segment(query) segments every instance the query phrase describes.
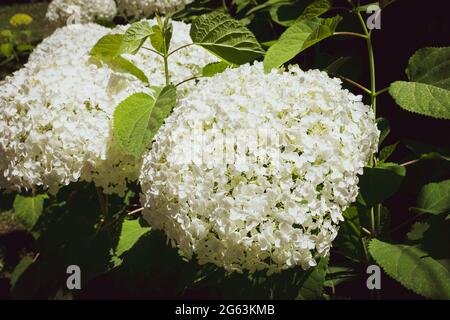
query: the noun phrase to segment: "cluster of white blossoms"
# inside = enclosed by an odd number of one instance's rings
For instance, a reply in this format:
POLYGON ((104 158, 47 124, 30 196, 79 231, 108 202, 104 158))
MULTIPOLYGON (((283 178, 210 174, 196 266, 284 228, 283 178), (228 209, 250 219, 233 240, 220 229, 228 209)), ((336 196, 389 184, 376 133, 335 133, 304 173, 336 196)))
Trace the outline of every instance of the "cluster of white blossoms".
POLYGON ((112 20, 117 14, 117 7, 114 0, 53 0, 49 5, 46 14, 46 18, 53 26, 63 26, 68 24, 93 22, 96 20, 112 20))
POLYGON ((149 17, 157 13, 164 14, 169 13, 181 8, 187 4, 191 3, 195 0, 118 0, 118 12, 126 16, 135 17, 149 17))
POLYGON ((305 72, 292 66, 287 73, 276 69, 265 75, 261 62, 232 69, 201 82, 181 100, 179 105, 158 132, 152 148, 144 157, 140 180, 142 187, 141 202, 145 209, 144 216, 154 229, 163 229, 173 245, 178 246, 183 255, 189 259, 195 254, 200 264, 212 263, 232 272, 267 270, 269 274, 298 265, 305 269, 316 265, 317 258, 326 256, 337 233, 338 223, 343 220, 342 213, 356 198, 358 191, 358 177, 371 154, 376 151, 379 134, 372 109, 361 102, 361 96, 356 96, 341 88, 341 80, 330 78, 326 73, 315 70, 305 72))
MULTIPOLYGON (((59 29, 37 47, 24 67, 0 83, 0 189, 12 190, 44 188, 55 194, 60 187, 76 181, 92 181, 106 193, 116 193, 121 195, 125 192, 127 181, 136 180, 139 175, 140 159, 124 155, 112 136, 112 117, 116 106, 131 94, 138 92, 152 93, 151 89, 130 74, 117 72, 89 56, 89 51, 100 38, 107 34, 124 32, 127 26, 110 29, 94 24, 67 26, 59 29)), ((172 81, 176 83, 197 74, 201 67, 217 59, 211 54, 196 45, 174 53, 169 59, 172 81)), ((141 50, 137 55, 123 55, 143 70, 152 86, 164 86, 165 78, 162 58, 152 53, 141 50)), ((189 33, 190 25, 173 21, 174 32, 171 47, 176 48, 191 43, 189 33)), ((182 85, 186 92, 193 82, 182 85)))

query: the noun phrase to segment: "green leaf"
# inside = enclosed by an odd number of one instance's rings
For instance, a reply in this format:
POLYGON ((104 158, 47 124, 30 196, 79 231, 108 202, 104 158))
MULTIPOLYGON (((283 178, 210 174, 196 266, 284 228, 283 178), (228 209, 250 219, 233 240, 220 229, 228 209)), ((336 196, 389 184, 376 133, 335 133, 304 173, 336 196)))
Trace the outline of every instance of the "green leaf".
POLYGON ((167 245, 166 238, 164 234, 160 231, 152 231, 142 235, 131 248, 122 255, 123 260, 119 267, 114 270, 114 282, 119 285, 116 290, 106 293, 106 297, 112 297, 140 299, 154 297, 177 297, 191 282, 184 282, 183 279, 189 271, 189 264, 184 262, 176 250, 167 245))
POLYGON ((381 9, 383 9, 389 5, 395 2, 397 0, 379 0, 379 4, 381 9))
POLYGON ((172 34, 172 26, 170 23, 169 30, 164 30, 164 27, 163 27, 159 25, 154 25, 152 28, 153 33, 150 37, 153 48, 157 51, 163 54, 167 54, 169 50, 172 34))
POLYGON ((122 227, 120 236, 118 244, 114 253, 118 256, 120 256, 125 252, 132 248, 134 244, 138 241, 141 236, 150 231, 150 228, 141 226, 139 220, 124 220, 122 227))
POLYGON ((32 229, 38 220, 43 211, 44 200, 49 198, 46 194, 43 194, 35 196, 23 196, 19 194, 15 196, 13 207, 17 217, 20 221, 28 230, 32 229))
POLYGON ((4 30, 0 30, 0 36, 3 37, 4 37, 8 39, 13 39, 14 37, 14 35, 12 31, 7 29, 2 29, 4 30))
POLYGON ((440 262, 443 260, 448 260, 450 263, 450 221, 446 220, 446 214, 442 214, 440 215, 434 215, 429 217, 426 221, 429 226, 423 233, 422 239, 420 239, 420 244, 423 249, 440 262))
POLYGON ((152 26, 153 33, 150 37, 151 43, 155 50, 159 52, 164 55, 167 55, 169 51, 170 45, 171 40, 173 32, 173 26, 168 17, 163 18, 157 16, 157 25, 152 26))
POLYGON ((327 270, 329 260, 327 256, 326 258, 321 258, 318 264, 305 278, 302 284, 298 293, 297 299, 305 300, 318 299, 322 298, 323 291, 327 270))
POLYGON ((275 6, 276 7, 281 4, 285 4, 291 2, 288 0, 269 0, 256 6, 247 11, 246 16, 248 16, 255 12, 264 10, 275 6))
POLYGON ((450 180, 446 180, 438 183, 430 183, 424 186, 420 192, 417 201, 417 206, 414 208, 412 208, 413 211, 423 213, 428 213, 436 215, 444 213, 450 213, 450 180))
POLYGON ((140 21, 132 24, 127 30, 123 36, 122 40, 121 49, 123 53, 130 53, 135 54, 142 46, 145 42, 153 33, 152 27, 150 25, 147 21, 140 21))
POLYGON ((35 47, 34 45, 28 44, 18 44, 17 47, 17 51, 20 53, 27 52, 31 52, 35 47))
POLYGON ((414 245, 418 245, 432 257, 440 262, 446 259, 450 259, 450 221, 446 220, 445 215, 434 215, 428 217, 426 220, 414 223, 406 236, 407 244, 414 245))
MULTIPOLYGON (((443 161, 439 159, 424 159, 426 160, 415 162, 412 164, 407 166, 408 173, 402 185, 402 191, 412 194, 418 195, 423 186, 429 183, 434 182, 441 181, 445 180, 449 178, 450 166, 450 161, 443 161)), ((413 161, 417 158, 413 156, 401 161, 405 163, 409 162, 409 160, 413 161)))
POLYGON ((329 74, 332 75, 337 75, 338 70, 347 62, 352 58, 348 56, 344 57, 341 57, 337 59, 327 66, 324 70, 325 71, 329 74))
POLYGON ((431 257, 420 248, 413 246, 392 244, 373 239, 369 246, 369 252, 378 264, 383 268, 386 273, 407 288, 410 289, 416 293, 432 299, 450 299, 450 275, 448 270, 440 263, 431 257))
POLYGON ((392 154, 395 151, 398 144, 398 142, 393 144, 392 144, 385 147, 379 152, 378 160, 383 162, 387 160, 392 154))
POLYGON ((443 148, 433 146, 410 140, 403 140, 404 145, 409 149, 415 153, 420 159, 432 159, 450 161, 450 151, 443 148))
POLYGON ((311 4, 306 7, 299 19, 304 18, 311 18, 318 17, 327 12, 332 8, 332 3, 328 0, 316 0, 311 4))
POLYGON ((152 131, 153 137, 155 135, 159 128, 163 123, 165 119, 172 111, 176 104, 176 87, 173 85, 168 85, 159 91, 152 111, 149 125, 152 131))
POLYGON ((360 178, 359 185, 360 189, 360 193, 357 201, 367 207, 372 207, 376 204, 382 203, 384 201, 394 194, 399 188, 406 173, 405 167, 392 163, 381 163, 374 168, 366 167, 364 169, 364 173, 360 178))
MULTIPOLYGON (((366 249, 367 243, 365 238, 366 234, 363 229, 371 229, 371 209, 356 203, 354 203, 343 212, 344 221, 339 226, 339 232, 333 244, 333 246, 339 254, 354 262, 361 263, 365 263, 367 259, 366 256, 366 249)), ((385 237, 389 233, 390 218, 389 211, 385 206, 381 206, 379 219, 380 225, 376 231, 381 237, 385 237)))
POLYGON ((220 12, 216 12, 211 14, 201 16, 194 20, 190 31, 190 35, 194 43, 203 47, 220 58, 230 63, 238 65, 253 61, 265 53, 252 32, 240 23, 229 16, 220 12))
POLYGON ((95 277, 108 271, 112 267, 111 256, 116 246, 120 233, 121 221, 117 215, 128 207, 122 198, 113 195, 109 196, 110 213, 115 214, 110 216, 108 221, 104 221, 97 199, 95 188, 92 184, 69 186, 60 191, 52 200, 51 205, 46 205, 44 212, 34 228, 40 235, 33 244, 33 248, 39 253, 34 262, 19 277, 12 293, 13 298, 22 299, 47 299, 53 297, 59 289, 67 290, 66 281, 68 276, 66 270, 67 266, 74 264, 80 266, 82 273, 81 281, 83 289, 87 288, 88 283, 95 277))
POLYGON ((278 41, 276 40, 269 40, 271 41, 262 42, 261 44, 264 48, 268 48, 275 44, 278 41))
POLYGON ((115 110, 114 115, 114 136, 121 146, 125 153, 139 157, 144 151, 146 149, 152 138, 151 134, 148 129, 148 126, 152 110, 156 99, 144 93, 137 93, 130 96, 120 103, 115 110))
POLYGON ((32 23, 33 22, 33 18, 29 15, 25 13, 16 13, 10 18, 9 22, 12 26, 17 27, 28 25, 32 23))
MULTIPOLYGON (((303 18, 311 18, 318 17, 329 11, 332 7, 331 1, 327 0, 316 0, 305 7, 305 3, 296 1, 277 1, 276 5, 272 5, 270 8, 270 14, 273 20, 277 23, 284 26, 289 27, 296 21, 303 18), (299 16, 299 11, 301 13, 299 16)), ((270 0, 266 3, 272 2, 270 0)))
POLYGON ((375 6, 379 7, 379 1, 375 1, 364 5, 361 5, 356 8, 356 10, 360 12, 364 12, 365 13, 368 9, 369 7, 374 6, 375 6))
POLYGON ((276 6, 280 4, 284 4, 289 3, 289 0, 269 0, 261 4, 257 5, 251 9, 246 13, 246 16, 248 16, 258 11, 259 11, 272 7, 276 6))
POLYGON ((266 54, 264 61, 264 67, 266 72, 270 71, 272 68, 276 68, 287 62, 309 47, 325 39, 333 34, 338 24, 342 19, 339 15, 334 17, 325 19, 317 18, 312 18, 310 19, 304 18, 297 21, 284 32, 276 43, 270 47, 266 54))
POLYGON ((120 56, 123 53, 130 53, 133 47, 130 43, 126 44, 123 43, 124 35, 118 34, 112 35, 107 35, 101 38, 90 51, 90 55, 102 61, 107 64, 113 69, 119 72, 123 72, 132 74, 145 83, 148 83, 148 79, 143 71, 136 66, 131 62, 124 58, 120 56))
POLYGON ((302 1, 286 1, 270 7, 269 12, 271 17, 274 22, 283 26, 288 27, 293 24, 304 11, 306 8, 306 3, 302 1))
POLYGON ((223 61, 219 61, 221 62, 216 62, 210 63, 203 67, 202 71, 202 75, 205 77, 211 77, 215 75, 216 74, 221 73, 227 69, 230 65, 227 63, 223 61))
POLYGON ((11 57, 13 53, 13 47, 11 43, 4 43, 0 44, 0 53, 7 58, 11 57))
POLYGON ((397 82, 392 83, 389 89, 389 93, 393 96, 397 104, 405 110, 439 119, 450 119, 450 91, 426 84, 414 82, 397 81, 397 82))
POLYGON ((385 118, 384 118, 381 117, 376 119, 377 126, 380 131, 379 144, 380 146, 382 143, 390 133, 390 125, 389 121, 385 118))
MULTIPOLYGON (((189 23, 193 21, 196 17, 200 15, 205 14, 212 12, 217 9, 215 3, 208 0, 196 0, 186 5, 171 16, 173 20, 189 22, 189 23)), ((243 0, 246 1, 248 0, 243 0)))
POLYGON ((161 29, 158 25, 154 25, 152 28, 153 33, 152 34, 150 37, 153 48, 157 51, 163 54, 165 54, 167 50, 165 48, 164 39, 163 34, 161 29))
POLYGON ((172 84, 163 88, 158 94, 156 99, 144 93, 137 93, 130 96, 119 104, 114 113, 114 136, 126 154, 133 155, 137 157, 141 156, 147 147, 148 148, 154 136, 159 128, 163 123, 165 118, 169 115, 176 103, 176 88, 172 84))
POLYGON ((232 4, 236 6, 237 7, 236 9, 237 13, 241 12, 243 10, 248 6, 251 4, 250 0, 232 0, 232 4))
POLYGON ((412 225, 411 229, 407 234, 407 240, 414 242, 417 241, 422 240, 424 236, 424 234, 430 227, 429 223, 421 222, 417 222, 412 225))
POLYGON ((140 80, 145 83, 149 83, 149 81, 147 77, 143 71, 128 60, 120 56, 118 56, 113 58, 104 60, 111 68, 119 72, 128 73, 132 74, 133 75, 140 80))
POLYGON ((99 39, 98 41, 90 51, 90 55, 101 59, 107 57, 111 58, 116 57, 123 53, 122 41, 124 36, 121 34, 115 34, 111 35, 107 35, 99 39))
POLYGON ((357 274, 355 270, 353 268, 342 266, 333 266, 335 267, 330 266, 327 271, 326 280, 324 284, 325 287, 329 287, 333 288, 340 284, 354 279, 357 278, 357 274))
POLYGON ((436 48, 429 47, 418 50, 410 59, 406 73, 410 81, 416 81, 421 83, 432 84, 435 86, 445 89, 450 89, 450 47, 436 48))
POLYGON ((410 59, 406 73, 410 82, 402 81, 397 81, 391 84, 389 91, 399 106, 406 110, 420 114, 440 119, 450 119, 450 47, 438 48, 433 48, 429 47, 418 50, 410 59))
POLYGON ((344 220, 340 226, 340 230, 336 239, 334 243, 334 247, 343 255, 354 261, 364 260, 364 248, 361 242, 361 223, 359 218, 360 214, 358 209, 355 205, 351 205, 343 214, 344 220))
POLYGON ((34 262, 33 258, 29 256, 25 256, 25 257, 21 259, 21 260, 14 269, 11 275, 10 281, 11 287, 12 288, 14 288, 17 281, 26 269, 34 262))

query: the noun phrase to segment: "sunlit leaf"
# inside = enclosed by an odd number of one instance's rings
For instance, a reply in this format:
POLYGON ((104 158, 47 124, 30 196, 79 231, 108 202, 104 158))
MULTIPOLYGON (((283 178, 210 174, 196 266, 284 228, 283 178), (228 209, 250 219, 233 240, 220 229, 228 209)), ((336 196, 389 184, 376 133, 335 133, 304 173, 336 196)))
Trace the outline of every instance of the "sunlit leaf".
POLYGON ((190 31, 190 35, 194 43, 203 47, 222 59, 230 63, 238 65, 253 61, 262 55, 264 51, 251 31, 244 26, 238 21, 223 13, 218 12, 216 13, 201 16, 194 20, 190 31))
POLYGON ((264 67, 266 72, 270 71, 272 68, 276 68, 289 61, 297 55, 311 46, 325 39, 333 34, 335 29, 342 18, 339 15, 332 18, 322 19, 321 18, 301 19, 297 21, 284 32, 276 43, 270 47, 266 54, 264 61, 264 67))
POLYGON ((389 91, 399 106, 406 110, 423 115, 441 119, 450 119, 450 47, 438 48, 430 48, 419 49, 411 58, 406 71, 409 81, 397 81, 391 84, 389 91))
POLYGON ((385 243, 374 238, 369 245, 369 251, 372 256, 388 275, 416 293, 432 299, 450 299, 450 276, 449 271, 440 263, 434 259, 427 253, 418 247, 405 245, 385 243))

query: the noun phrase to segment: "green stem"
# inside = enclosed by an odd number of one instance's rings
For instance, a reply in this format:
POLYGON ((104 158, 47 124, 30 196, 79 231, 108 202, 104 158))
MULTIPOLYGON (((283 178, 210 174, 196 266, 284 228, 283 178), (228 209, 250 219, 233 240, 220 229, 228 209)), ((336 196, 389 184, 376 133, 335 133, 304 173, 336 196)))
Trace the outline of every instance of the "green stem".
POLYGON ((367 39, 367 43, 369 55, 370 70, 371 88, 371 102, 374 114, 376 115, 376 82, 375 67, 375 63, 373 49, 370 35, 367 39))
POLYGON ((168 57, 180 50, 181 50, 190 46, 194 45, 194 43, 189 43, 191 44, 184 45, 175 49, 168 54, 167 57, 168 57))
POLYGON ((331 286, 331 297, 334 301, 335 297, 335 287, 332 281, 331 286))
POLYGON ((341 79, 357 87, 365 92, 369 94, 371 94, 371 91, 362 85, 350 79, 343 76, 339 76, 341 79))
POLYGON ((375 215, 374 211, 375 211, 373 207, 371 207, 370 212, 371 231, 371 234, 373 238, 375 235, 375 229, 376 231, 375 222, 375 215))
POLYGON ((361 227, 361 230, 365 232, 367 235, 372 236, 372 233, 370 231, 363 227, 361 227))
POLYGON ((157 51, 151 48, 147 47, 143 47, 145 46, 141 47, 146 50, 150 51, 162 57, 163 59, 164 57, 164 55, 157 51))
POLYGON ((350 32, 334 32, 333 35, 336 36, 340 35, 347 36, 352 36, 361 38, 365 39, 368 37, 365 35, 360 33, 350 32))
POLYGON ((15 43, 11 42, 12 49, 12 53, 17 63, 21 62, 20 61, 19 56, 14 48, 14 44, 15 43))
POLYGON ((356 13, 361 24, 363 28, 364 32, 365 35, 369 35, 369 30, 368 30, 363 18, 360 12, 358 11, 360 10, 356 10, 356 13))
POLYGON ((142 207, 140 208, 139 208, 127 213, 128 216, 131 216, 135 214, 143 211, 145 209, 142 207))
POLYGON ((1 62, 0 63, 0 67, 4 65, 5 65, 13 60, 14 60, 14 56, 12 56, 6 59, 1 62))
POLYGON ((386 92, 389 90, 389 87, 385 87, 387 88, 382 89, 378 91, 377 91, 375 95, 377 96, 386 92))
MULTIPOLYGON (((370 93, 372 109, 376 117, 376 100, 377 96, 376 83, 376 74, 374 54, 372 43, 371 35, 371 31, 369 31, 361 14, 359 10, 355 10, 364 32, 368 51, 370 74, 370 93)), ((374 207, 370 207, 370 218, 372 237, 376 237, 376 231, 379 227, 380 221, 381 221, 380 214, 380 207, 377 208, 377 220, 378 224, 376 224, 375 217, 375 211, 374 207)), ((374 166, 376 162, 376 158, 371 154, 370 161, 370 165, 374 166)))
POLYGON ((221 0, 224 11, 228 12, 228 7, 226 3, 226 0, 221 0))
POLYGON ((377 207, 377 223, 376 225, 377 233, 380 233, 381 229, 380 231, 381 225, 381 208, 382 210, 381 204, 378 204, 377 207))
POLYGON ((358 228, 355 223, 354 224, 351 220, 347 220, 347 222, 349 225, 353 230, 355 234, 359 234, 360 233, 358 228))
POLYGON ((348 7, 338 6, 334 6, 336 7, 332 7, 331 10, 341 10, 349 12, 351 12, 351 9, 347 8, 348 7))
POLYGON ((166 86, 170 84, 170 80, 168 64, 168 55, 165 55, 163 59, 164 59, 164 64, 165 80, 166 86))
POLYGON ((371 33, 369 32, 363 19, 359 11, 357 11, 357 15, 360 21, 364 31, 368 50, 369 61, 370 75, 371 104, 374 112, 376 114, 376 85, 375 62, 374 55, 371 37, 371 33))
POLYGON ((416 159, 400 164, 400 166, 407 166, 418 162, 422 159, 416 159))
POLYGON ((334 253, 338 254, 343 257, 353 262, 358 263, 359 263, 359 260, 349 256, 341 252, 334 248, 332 249, 334 253))
POLYGON ((365 238, 363 237, 360 238, 361 242, 361 246, 362 244, 364 254, 366 261, 367 264, 370 264, 370 257, 368 252, 367 249, 365 241, 365 238))
POLYGON ((186 79, 180 82, 175 85, 177 88, 180 85, 192 80, 196 80, 203 77, 204 76, 198 75, 200 76, 194 76, 186 79))

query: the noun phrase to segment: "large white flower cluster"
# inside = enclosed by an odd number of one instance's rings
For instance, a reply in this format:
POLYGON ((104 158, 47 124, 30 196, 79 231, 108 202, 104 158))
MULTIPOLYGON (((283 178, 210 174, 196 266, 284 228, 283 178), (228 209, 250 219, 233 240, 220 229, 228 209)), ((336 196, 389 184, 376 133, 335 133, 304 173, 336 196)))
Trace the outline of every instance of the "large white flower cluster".
POLYGON ((67 24, 93 22, 98 19, 101 20, 111 20, 117 15, 117 7, 114 0, 53 0, 49 5, 46 14, 46 18, 52 25, 59 26, 63 26, 67 24))
POLYGON ((176 10, 181 8, 185 5, 193 2, 195 0, 118 0, 118 12, 126 16, 137 17, 147 17, 151 16, 156 13, 164 14, 169 13, 176 10))
POLYGON ((196 255, 200 264, 213 263, 231 272, 247 270, 251 272, 266 269, 270 274, 299 264, 304 270, 316 265, 317 257, 326 256, 336 235, 339 221, 343 220, 342 213, 356 198, 358 191, 358 177, 370 155, 375 152, 379 135, 372 110, 361 102, 361 96, 356 96, 341 88, 341 80, 329 78, 326 73, 315 70, 304 72, 297 67, 291 67, 289 72, 274 70, 268 74, 264 73, 261 63, 228 70, 202 82, 184 98, 157 134, 152 150, 145 155, 140 178, 142 188, 141 203, 145 207, 144 216, 154 229, 163 229, 170 240, 188 259, 196 255))
MULTIPOLYGON (((143 83, 131 75, 114 71, 109 67, 89 57, 90 48, 103 36, 110 33, 124 32, 126 25, 112 30, 94 24, 67 26, 57 30, 40 44, 31 55, 28 63, 20 70, 0 84, 0 188, 11 190, 45 188, 54 194, 60 187, 75 181, 93 181, 107 193, 124 194, 127 181, 138 179, 141 160, 124 155, 112 137, 112 115, 117 105, 130 94, 137 92, 152 92, 143 83)), ((202 66, 217 59, 200 47, 192 46, 177 52, 170 57, 170 72, 175 83, 195 75, 202 66)), ((141 50, 136 56, 124 56, 134 62, 145 72, 152 86, 162 86, 165 82, 163 62, 160 57, 149 52, 141 50)), ((190 26, 181 22, 173 22, 174 30, 172 41, 173 48, 190 43, 189 31, 190 26)), ((183 87, 187 91, 192 84, 186 83, 183 87)))

